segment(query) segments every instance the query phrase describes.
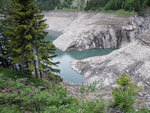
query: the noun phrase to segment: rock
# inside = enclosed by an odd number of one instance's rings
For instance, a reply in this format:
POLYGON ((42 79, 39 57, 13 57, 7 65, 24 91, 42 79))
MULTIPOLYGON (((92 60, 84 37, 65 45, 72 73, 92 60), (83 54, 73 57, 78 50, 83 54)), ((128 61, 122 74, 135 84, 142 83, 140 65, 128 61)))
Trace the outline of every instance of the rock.
POLYGON ((129 44, 105 56, 99 56, 93 57, 79 61, 77 60, 71 61, 70 64, 72 68, 86 77, 86 79, 85 83, 89 84, 92 83, 97 80, 102 80, 104 84, 104 89, 106 93, 110 92, 114 84, 115 86, 115 80, 121 76, 123 72, 124 73, 126 73, 134 80, 132 81, 144 87, 144 91, 141 95, 143 100, 144 100, 150 104, 150 41, 149 43, 150 37, 150 30, 146 32, 140 38, 133 41, 129 44))
POLYGON ((45 90, 45 87, 41 86, 37 87, 42 91, 45 90))
POLYGON ((46 23, 47 23, 49 27, 46 29, 49 30, 61 32, 64 32, 64 28, 65 30, 72 22, 77 16, 77 13, 71 13, 57 12, 49 12, 51 13, 47 12, 49 13, 44 13, 45 17, 46 21, 47 19, 46 23))
POLYGON ((74 95, 72 96, 80 97, 81 95, 79 91, 80 85, 75 84, 71 84, 67 82, 63 81, 62 83, 61 81, 61 85, 65 88, 68 90, 66 91, 70 94, 68 96, 74 95))
POLYGON ((29 78, 22 78, 20 79, 16 79, 19 81, 23 83, 27 83, 28 79, 29 78))
MULTIPOLYGON (((60 21, 56 22, 52 19, 47 18, 48 22, 50 21, 51 22, 56 26, 63 31, 63 34, 56 39, 53 43, 56 47, 57 48, 63 51, 72 50, 82 50, 94 48, 120 48, 139 37, 144 31, 150 29, 150 17, 141 17, 137 16, 126 18, 116 16, 118 15, 113 14, 93 13, 83 13, 79 12, 81 13, 70 13, 66 14, 66 13, 61 14, 62 17, 56 20, 62 20, 65 22, 60 21), (64 26, 63 30, 57 26, 58 23, 60 27, 64 26), (63 20, 63 16, 68 19, 64 20, 63 20)), ((50 27, 52 25, 49 23, 50 27)), ((51 28, 52 27, 48 28, 51 29, 51 28)))

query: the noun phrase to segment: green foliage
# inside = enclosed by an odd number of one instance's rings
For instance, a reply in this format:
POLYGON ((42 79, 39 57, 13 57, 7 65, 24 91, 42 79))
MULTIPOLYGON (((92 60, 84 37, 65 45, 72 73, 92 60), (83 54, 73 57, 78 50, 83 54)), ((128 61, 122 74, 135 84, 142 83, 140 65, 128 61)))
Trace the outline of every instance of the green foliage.
POLYGON ((45 30, 47 26, 44 19, 44 15, 40 15, 40 10, 35 5, 33 0, 23 0, 25 1, 19 0, 12 0, 11 8, 8 11, 8 25, 10 25, 6 28, 9 30, 5 33, 7 37, 5 38, 8 40, 6 45, 8 49, 9 53, 6 57, 11 58, 12 62, 15 66, 14 68, 19 69, 17 70, 22 71, 31 74, 31 72, 35 71, 36 78, 37 77, 43 77, 43 74, 49 75, 48 78, 53 79, 55 79, 55 74, 59 72, 59 70, 54 68, 54 66, 57 66, 58 62, 53 62, 52 60, 55 56, 56 58, 55 51, 56 49, 53 44, 50 44, 50 42, 44 40, 47 33, 45 30))
MULTIPOLYGON (((29 79, 27 83, 28 84, 36 86, 34 87, 42 86, 47 87, 45 88, 49 87, 49 85, 43 81, 39 79, 35 78, 30 75, 26 74, 22 72, 15 71, 5 68, 0 68, 0 77, 7 77, 11 79, 16 81, 17 79, 24 78, 28 78, 29 79)), ((14 83, 15 85, 15 82, 14 83)))
POLYGON ((104 100, 101 100, 97 101, 93 102, 95 101, 83 101, 82 105, 84 109, 80 112, 83 113, 106 113, 105 108, 106 107, 105 102, 104 100))
POLYGON ((71 8, 72 2, 74 0, 64 0, 61 5, 61 8, 71 8))
POLYGON ((118 10, 117 13, 118 16, 121 17, 128 17, 135 16, 137 13, 134 11, 130 11, 118 10))
POLYGON ((135 11, 139 13, 140 15, 141 13, 145 7, 147 7, 149 3, 148 4, 148 0, 110 0, 106 6, 105 7, 106 10, 110 9, 113 10, 124 9, 128 11, 135 11))
POLYGON ((108 9, 106 10, 110 9, 117 10, 118 9, 122 9, 123 7, 124 1, 126 0, 110 0, 106 6, 105 5, 105 9, 108 9))
POLYGON ((85 10, 97 10, 105 8, 103 9, 107 10, 116 10, 123 9, 127 11, 135 11, 139 13, 142 12, 145 7, 149 6, 149 0, 91 0, 87 2, 87 6, 86 6, 85 10))
POLYGON ((0 11, 3 7, 4 9, 6 5, 9 6, 9 5, 11 1, 12 0, 0 0, 0 11))
POLYGON ((127 113, 131 112, 135 112, 135 110, 134 105, 136 101, 136 97, 138 93, 139 87, 134 83, 132 83, 130 78, 125 74, 123 74, 120 78, 116 80, 116 82, 119 87, 113 89, 112 93, 114 101, 113 106, 115 107, 119 107, 123 112, 127 113))
POLYGON ((150 109, 146 108, 141 108, 141 109, 136 112, 138 113, 150 113, 150 109))
MULTIPOLYGON (((94 112, 95 113, 104 113, 105 107, 104 100, 90 101, 81 101, 69 95, 67 91, 61 85, 53 83, 53 84, 46 82, 45 83, 49 87, 46 87, 45 86, 41 84, 39 85, 44 86, 46 90, 41 91, 38 87, 36 87, 34 82, 31 86, 31 81, 28 82, 26 86, 25 84, 19 81, 15 81, 17 80, 13 78, 10 78, 10 71, 6 73, 6 69, 1 69, 0 72, 0 112, 3 113, 18 113, 31 112, 36 113, 34 112, 43 113, 90 113, 94 112)), ((15 76, 19 78, 22 76, 24 77, 29 76, 31 80, 32 79, 30 75, 23 75, 20 73, 11 71, 13 75, 14 74, 18 74, 15 76)), ((39 80, 35 78, 37 82, 39 80)))
POLYGON ((41 10, 55 10, 53 9, 57 10, 58 9, 62 11, 62 9, 74 9, 82 11, 82 10, 86 10, 86 11, 90 10, 97 11, 102 9, 109 10, 120 10, 120 9, 128 11, 135 11, 139 13, 140 14, 142 14, 145 7, 150 6, 150 1, 148 0, 88 0, 85 4, 85 1, 84 0, 80 0, 78 1, 78 5, 79 6, 75 7, 72 6, 73 0, 65 0, 60 2, 59 0, 37 0, 36 2, 41 10))
POLYGON ((5 28, 7 25, 7 20, 4 19, 6 19, 5 15, 6 11, 5 10, 6 6, 5 5, 7 4, 3 5, 5 4, 1 4, 4 6, 0 7, 0 67, 5 67, 6 68, 7 67, 8 68, 10 64, 11 66, 10 59, 7 58, 4 56, 8 55, 8 50, 6 46, 7 41, 8 41, 5 37, 5 33, 3 33, 7 31, 7 29, 5 28))
POLYGON ((87 2, 87 7, 86 5, 85 10, 97 10, 102 8, 106 5, 109 0, 91 0, 87 2))
POLYGON ((102 13, 115 14, 120 17, 130 17, 136 15, 137 13, 133 11, 129 12, 131 11, 119 10, 100 10, 101 14, 102 13))
POLYGON ((60 0, 37 0, 36 3, 38 7, 42 10, 47 10, 45 11, 57 9, 60 7, 60 0))
POLYGON ((99 92, 103 89, 103 81, 101 80, 97 80, 99 81, 95 81, 92 83, 84 85, 86 84, 82 84, 82 86, 81 84, 80 91, 82 98, 85 98, 86 95, 93 93, 95 96, 96 97, 100 98, 98 97, 101 96, 96 93, 99 92))
MULTIPOLYGON (((68 93, 60 84, 53 82, 45 82, 41 80, 36 78, 32 78, 30 75, 19 72, 12 71, 8 69, 0 68, 0 113, 23 113, 27 112, 40 113, 107 113, 108 105, 107 100, 102 99, 100 98, 94 101, 92 100, 89 101, 76 98, 75 98, 68 93), (29 78, 28 82, 24 84, 19 81, 18 78, 29 78), (42 86, 46 89, 40 90, 38 86, 42 86)), ((135 98, 137 94, 137 86, 133 83, 132 83, 130 78, 124 74, 123 74, 121 78, 120 78, 116 81, 119 86, 120 87, 115 88, 112 93, 114 98, 114 107, 119 107, 125 113, 149 113, 150 111, 148 108, 142 108, 140 109, 136 112, 133 106, 134 103, 136 98, 135 98)), ((84 90, 89 90, 93 92, 93 91, 97 91, 97 88, 99 88, 95 86, 100 83, 101 85, 101 81, 96 81, 98 82, 95 82, 90 85, 84 90)))
POLYGON ((80 12, 80 10, 78 9, 72 9, 74 8, 66 9, 68 8, 64 8, 62 9, 57 9, 52 11, 55 12, 80 12))

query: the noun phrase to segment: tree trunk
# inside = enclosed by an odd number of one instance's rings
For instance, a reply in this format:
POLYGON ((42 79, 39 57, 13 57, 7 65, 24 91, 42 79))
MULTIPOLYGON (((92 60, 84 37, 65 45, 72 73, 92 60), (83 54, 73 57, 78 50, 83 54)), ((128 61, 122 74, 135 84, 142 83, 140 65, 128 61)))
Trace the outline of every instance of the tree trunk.
POLYGON ((42 73, 43 72, 39 71, 41 80, 43 79, 42 73))
POLYGON ((36 61, 34 61, 34 66, 36 78, 38 78, 38 73, 36 63, 36 61))
MULTIPOLYGON (((7 60, 8 59, 6 59, 2 57, 1 56, 1 60, 3 64, 3 66, 7 68, 8 66, 9 68, 9 64, 7 60)), ((0 45, 0 49, 2 53, 2 56, 5 55, 4 51, 1 44, 0 45)))
POLYGON ((140 2, 141 1, 137 0, 137 11, 139 15, 140 13, 140 2))

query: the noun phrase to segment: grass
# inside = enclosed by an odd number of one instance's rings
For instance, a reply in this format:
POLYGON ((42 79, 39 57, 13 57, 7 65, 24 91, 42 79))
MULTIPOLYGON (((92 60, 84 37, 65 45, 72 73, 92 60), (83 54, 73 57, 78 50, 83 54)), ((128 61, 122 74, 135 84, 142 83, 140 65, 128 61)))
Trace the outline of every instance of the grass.
POLYGON ((22 78, 28 78, 28 82, 26 83, 31 84, 32 84, 37 87, 40 86, 45 86, 45 88, 48 84, 41 80, 33 77, 30 75, 26 74, 22 72, 18 72, 10 70, 11 69, 4 68, 0 68, 0 72, 1 78, 3 76, 13 79, 11 80, 16 80, 22 78))
POLYGON ((133 11, 129 12, 130 11, 120 10, 106 10, 104 9, 92 11, 92 10, 87 11, 76 9, 69 9, 65 8, 63 9, 59 9, 47 11, 42 11, 45 12, 79 12, 92 13, 100 13, 111 14, 115 14, 119 17, 130 17, 136 15, 137 13, 133 11))
MULTIPOLYGON (((30 75, 25 74, 21 72, 16 72, 9 69, 1 68, 0 69, 0 113, 106 113, 110 106, 110 102, 108 100, 104 100, 101 98, 97 100, 93 101, 89 101, 76 98, 69 94, 66 89, 65 89, 58 83, 49 82, 45 82, 39 79, 35 78, 34 78, 30 75), (29 78, 28 82, 24 84, 17 80, 19 78, 29 78), (46 89, 42 90, 37 86, 44 86, 45 88, 46 89), (109 102, 109 103, 106 104, 106 102, 109 102)), ((131 112, 134 113, 150 113, 150 112, 147 108, 143 108, 136 112, 131 112)), ((119 102, 124 102, 124 101, 129 98, 125 98, 125 100, 119 100, 119 102)), ((116 99, 122 99, 117 96, 116 99)))
POLYGON ((0 68, 0 113, 50 113, 104 113, 105 107, 104 100, 90 101, 83 100, 83 101, 80 100, 68 94, 67 90, 62 87, 59 83, 51 83, 42 81, 36 78, 33 78, 29 75, 20 72, 16 72, 8 69, 0 68), (18 79, 19 78, 29 78, 29 80, 27 84, 22 83, 16 79, 18 79), (37 86, 44 86, 45 88, 44 90, 40 90, 37 86))
POLYGON ((105 10, 103 9, 99 11, 102 13, 111 14, 115 14, 119 17, 130 17, 136 15, 137 13, 133 11, 129 12, 130 11, 120 10, 105 10))
POLYGON ((46 12, 83 12, 81 10, 77 9, 70 9, 65 8, 61 9, 58 9, 46 11, 43 11, 43 13, 46 12))

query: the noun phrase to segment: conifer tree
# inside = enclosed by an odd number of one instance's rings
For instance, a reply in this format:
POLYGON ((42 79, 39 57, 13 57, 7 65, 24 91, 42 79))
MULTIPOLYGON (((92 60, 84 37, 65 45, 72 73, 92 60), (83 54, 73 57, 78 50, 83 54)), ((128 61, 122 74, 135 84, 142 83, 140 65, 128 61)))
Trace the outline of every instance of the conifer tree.
POLYGON ((13 62, 13 63, 17 65, 19 70, 22 71, 29 73, 35 72, 37 78, 40 74, 41 78, 43 73, 46 73, 46 75, 51 75, 49 76, 54 77, 54 73, 52 72, 58 72, 60 71, 51 67, 58 65, 58 62, 52 62, 53 57, 55 57, 55 48, 53 45, 46 41, 44 41, 44 39, 47 34, 48 33, 44 31, 47 27, 43 18, 44 16, 40 14, 40 10, 35 6, 34 1, 35 0, 12 0, 11 8, 8 12, 8 17, 9 25, 8 29, 7 36, 8 41, 7 46, 8 47, 10 52, 9 57, 11 57, 13 62))
POLYGON ((9 65, 9 61, 6 57, 5 59, 5 55, 9 54, 8 53, 6 45, 7 40, 5 36, 4 31, 6 31, 5 27, 7 26, 6 15, 5 17, 6 9, 5 11, 6 7, 6 3, 8 8, 10 6, 7 4, 8 0, 0 0, 0 67, 2 67, 6 68, 7 67, 8 68, 10 64, 9 65))
POLYGON ((5 20, 1 19, 5 17, 1 16, 0 19, 1 17, 0 22, 0 67, 5 67, 3 68, 9 67, 8 62, 8 60, 4 57, 7 53, 8 52, 6 47, 5 44, 6 46, 6 41, 3 31, 5 30, 4 27, 5 26, 4 21, 5 20))

